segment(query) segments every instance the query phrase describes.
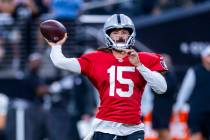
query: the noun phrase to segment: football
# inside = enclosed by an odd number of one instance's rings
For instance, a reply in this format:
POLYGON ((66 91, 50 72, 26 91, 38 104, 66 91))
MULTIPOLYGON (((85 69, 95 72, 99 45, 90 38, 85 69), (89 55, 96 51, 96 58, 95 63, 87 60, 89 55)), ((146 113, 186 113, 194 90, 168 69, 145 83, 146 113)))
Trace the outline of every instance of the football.
POLYGON ((64 25, 58 21, 56 20, 47 20, 40 23, 40 31, 44 38, 46 38, 48 41, 56 43, 57 42, 62 39, 64 39, 62 38, 66 35, 65 34, 67 31, 64 25))

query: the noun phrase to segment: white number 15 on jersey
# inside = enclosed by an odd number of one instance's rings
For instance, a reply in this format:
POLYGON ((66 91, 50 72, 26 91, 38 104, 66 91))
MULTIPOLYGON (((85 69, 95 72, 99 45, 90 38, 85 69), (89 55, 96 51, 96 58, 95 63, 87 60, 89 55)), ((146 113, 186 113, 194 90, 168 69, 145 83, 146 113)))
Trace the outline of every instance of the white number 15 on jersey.
POLYGON ((129 66, 112 66, 106 71, 109 73, 109 77, 110 89, 109 94, 110 96, 114 96, 115 88, 116 88, 116 92, 120 97, 130 97, 133 93, 134 84, 132 80, 131 79, 127 79, 122 77, 123 72, 135 72, 135 67, 129 66), (121 88, 117 88, 115 86, 115 82, 116 80, 121 84, 127 84, 128 86, 128 91, 122 91, 122 89, 121 88), (117 79, 115 79, 115 73, 118 75, 116 77, 117 79))

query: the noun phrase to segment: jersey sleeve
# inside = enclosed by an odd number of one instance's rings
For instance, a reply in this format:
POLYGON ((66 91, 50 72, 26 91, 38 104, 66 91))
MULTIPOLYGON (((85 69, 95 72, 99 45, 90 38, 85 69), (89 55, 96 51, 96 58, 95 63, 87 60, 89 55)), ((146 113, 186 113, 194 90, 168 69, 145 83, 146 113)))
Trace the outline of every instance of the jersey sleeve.
POLYGON ((87 76, 89 76, 91 73, 93 67, 94 53, 88 53, 90 54, 85 54, 78 58, 77 58, 80 64, 81 68, 81 73, 87 76))
POLYGON ((153 71, 164 72, 162 71, 167 71, 168 69, 164 59, 164 57, 159 54, 153 53, 144 52, 140 52, 139 55, 140 60, 142 64, 148 68, 153 71))

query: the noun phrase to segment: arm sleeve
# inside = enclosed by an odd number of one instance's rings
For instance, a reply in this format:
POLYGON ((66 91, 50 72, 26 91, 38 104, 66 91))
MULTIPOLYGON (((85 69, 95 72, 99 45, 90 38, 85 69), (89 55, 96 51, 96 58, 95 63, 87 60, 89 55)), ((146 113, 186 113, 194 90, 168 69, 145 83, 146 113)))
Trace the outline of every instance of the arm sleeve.
POLYGON ((75 73, 81 73, 81 67, 77 59, 75 58, 66 58, 62 53, 62 46, 58 45, 54 46, 52 46, 51 53, 50 52, 50 57, 54 65, 59 68, 66 70, 68 70, 75 73))
POLYGON ((148 85, 157 93, 160 94, 166 92, 167 88, 167 84, 165 79, 159 72, 153 71, 152 71, 143 65, 143 64, 139 66, 138 65, 137 69, 142 75, 145 80, 146 80, 148 85))
POLYGON ((192 93, 193 90, 195 85, 196 79, 194 70, 191 67, 187 72, 185 76, 182 84, 178 93, 177 98, 176 107, 175 105, 176 110, 182 109, 181 108, 184 104, 189 98, 192 93))

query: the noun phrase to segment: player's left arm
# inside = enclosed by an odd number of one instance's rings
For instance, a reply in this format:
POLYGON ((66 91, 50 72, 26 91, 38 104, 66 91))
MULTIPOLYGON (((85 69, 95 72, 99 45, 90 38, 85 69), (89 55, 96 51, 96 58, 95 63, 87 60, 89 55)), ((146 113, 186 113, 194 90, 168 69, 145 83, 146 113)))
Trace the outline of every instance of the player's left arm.
POLYGON ((161 94, 165 92, 166 92, 167 88, 167 84, 165 79, 163 75, 159 72, 157 71, 153 71, 148 68, 142 64, 142 62, 140 61, 138 53, 134 50, 129 49, 127 50, 128 49, 124 50, 127 52, 129 59, 130 63, 134 65, 141 74, 143 77, 147 82, 150 87, 157 93, 161 94))
POLYGON ((166 92, 167 88, 167 84, 165 79, 163 75, 161 75, 163 74, 157 71, 152 71, 142 64, 136 67, 142 75, 147 82, 148 84, 156 93, 161 94, 166 92))

